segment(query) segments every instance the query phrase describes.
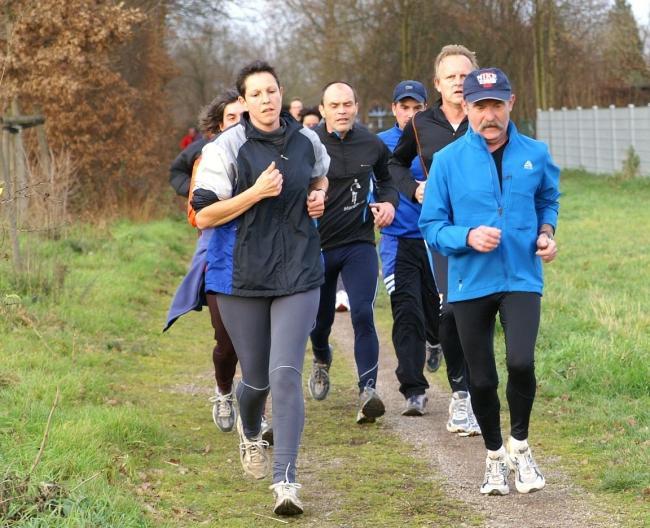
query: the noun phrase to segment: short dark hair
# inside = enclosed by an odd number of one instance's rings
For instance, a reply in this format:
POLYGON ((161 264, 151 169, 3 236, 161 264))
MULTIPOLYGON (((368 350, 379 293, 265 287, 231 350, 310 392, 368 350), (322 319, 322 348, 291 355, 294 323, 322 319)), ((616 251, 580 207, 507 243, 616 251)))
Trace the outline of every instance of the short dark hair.
POLYGON ((236 87, 238 92, 241 97, 244 97, 245 93, 245 83, 247 78, 253 74, 262 73, 269 73, 274 77, 279 87, 280 87, 280 81, 273 67, 266 62, 265 61, 257 60, 243 67, 238 73, 236 81, 236 87))
POLYGON ((220 126, 223 122, 225 110, 226 106, 238 100, 239 94, 235 89, 229 89, 217 97, 211 102, 200 110, 198 118, 199 128, 202 133, 208 133, 217 134, 220 130, 220 126))
POLYGON ((306 116, 310 115, 314 115, 318 117, 319 121, 322 117, 318 108, 316 107, 307 107, 300 111, 300 122, 302 122, 306 116))
POLYGON ((352 90, 355 104, 358 100, 357 93, 353 86, 349 83, 347 81, 339 80, 335 80, 337 81, 332 81, 326 84, 323 88, 321 94, 321 103, 319 104, 323 105, 324 103, 324 94, 327 89, 331 86, 335 84, 343 84, 347 86, 352 90))

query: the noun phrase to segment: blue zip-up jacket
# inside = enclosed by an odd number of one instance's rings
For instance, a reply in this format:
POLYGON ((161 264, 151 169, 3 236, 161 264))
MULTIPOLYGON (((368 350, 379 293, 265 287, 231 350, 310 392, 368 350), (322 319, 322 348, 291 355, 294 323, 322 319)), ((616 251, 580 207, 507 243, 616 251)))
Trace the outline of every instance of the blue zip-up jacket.
MULTIPOLYGON (((400 237, 409 238, 422 239, 422 235, 418 225, 418 221, 421 209, 421 205, 400 192, 398 205, 393 222, 388 226, 381 229, 382 234, 400 237)), ((376 135, 386 144, 386 145, 392 153, 401 138, 403 132, 397 124, 395 126, 376 135)), ((410 172, 414 181, 423 181, 427 178, 424 175, 419 158, 415 157, 411 165, 410 172)))
POLYGON ((500 188, 497 170, 492 156, 483 137, 469 128, 465 136, 435 154, 426 190, 419 224, 426 241, 442 254, 449 256, 448 297, 449 302, 469 300, 500 292, 520 291, 542 293, 543 279, 541 259, 535 255, 538 232, 543 223, 556 227, 559 205, 559 169, 554 163, 545 144, 520 134, 512 122, 508 126, 509 140, 504 152, 502 161, 503 189, 500 188), (466 244, 469 230, 480 225, 495 227, 502 229, 500 245, 493 251, 486 253, 477 252, 466 244))

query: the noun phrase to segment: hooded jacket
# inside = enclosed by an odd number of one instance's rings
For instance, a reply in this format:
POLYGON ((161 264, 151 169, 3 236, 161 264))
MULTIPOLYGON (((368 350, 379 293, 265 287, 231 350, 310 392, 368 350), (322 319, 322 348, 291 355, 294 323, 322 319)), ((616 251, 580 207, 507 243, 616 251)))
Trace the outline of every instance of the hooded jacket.
POLYGON ((222 293, 240 296, 267 297, 289 295, 319 287, 323 281, 323 269, 317 228, 307 212, 306 202, 311 179, 327 175, 330 160, 325 149, 313 131, 303 127, 286 113, 281 114, 281 125, 284 129, 284 142, 279 148, 264 134, 251 124, 249 116, 245 111, 239 124, 232 126, 205 147, 197 171, 192 205, 197 212, 204 207, 219 200, 227 199, 250 188, 273 160, 283 176, 283 186, 279 196, 262 200, 235 219, 214 229, 207 254, 206 292, 222 293))
POLYGON ((542 223, 556 227, 559 205, 559 169, 554 163, 545 144, 518 133, 514 124, 510 122, 508 129, 509 140, 502 157, 502 190, 495 164, 484 138, 470 128, 462 138, 436 153, 426 189, 419 224, 426 241, 442 254, 449 256, 448 296, 449 302, 468 300, 500 292, 520 291, 542 293, 543 281, 541 258, 535 255, 537 237, 542 223), (480 225, 496 227, 502 230, 500 244, 492 252, 480 253, 467 245, 469 230, 480 225))

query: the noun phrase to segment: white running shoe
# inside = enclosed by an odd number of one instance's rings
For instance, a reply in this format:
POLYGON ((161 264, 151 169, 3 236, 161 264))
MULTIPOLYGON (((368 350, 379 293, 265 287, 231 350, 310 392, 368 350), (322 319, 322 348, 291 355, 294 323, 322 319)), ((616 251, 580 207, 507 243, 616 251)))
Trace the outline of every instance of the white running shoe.
POLYGON ((304 510, 302 503, 298 497, 298 490, 302 487, 300 484, 296 483, 282 481, 277 483, 272 484, 269 488, 273 491, 275 499, 274 513, 278 515, 282 515, 286 516, 302 514, 304 510))
POLYGON ((480 493, 488 495, 505 495, 509 493, 509 487, 507 481, 508 473, 509 475, 508 458, 505 450, 502 446, 498 451, 488 451, 488 455, 486 458, 486 467, 484 481, 480 488, 480 493))
POLYGON ((214 396, 210 397, 209 401, 213 403, 212 414, 213 420, 216 426, 223 432, 228 432, 232 430, 234 426, 236 417, 236 407, 232 390, 229 394, 221 394, 216 386, 214 396))
POLYGON ((458 434, 461 437, 468 437, 481 435, 481 430, 479 425, 476 419, 471 403, 471 396, 467 409, 468 420, 469 424, 467 429, 463 431, 459 431, 458 434))
POLYGON ((534 459, 530 448, 526 440, 520 441, 510 437, 507 445, 508 465, 515 473, 515 485, 518 492, 523 493, 528 493, 540 490, 545 487, 545 479, 541 473, 534 459))
POLYGON ((267 451, 269 444, 261 438, 261 432, 254 438, 250 439, 245 436, 240 415, 236 420, 240 443, 240 459, 244 472, 256 479, 263 479, 270 473, 270 462, 267 451))
POLYGON ((336 297, 335 306, 337 312, 344 312, 350 310, 349 298, 347 292, 344 290, 340 290, 336 292, 336 297))
POLYGON ((274 442, 273 430, 271 422, 267 419, 266 415, 262 415, 261 430, 262 440, 268 442, 269 446, 273 446, 274 442))
POLYGON ((469 418, 470 400, 469 393, 466 391, 457 391, 452 393, 452 396, 449 407, 449 419, 446 425, 447 431, 454 433, 467 433, 470 429, 471 426, 469 418))

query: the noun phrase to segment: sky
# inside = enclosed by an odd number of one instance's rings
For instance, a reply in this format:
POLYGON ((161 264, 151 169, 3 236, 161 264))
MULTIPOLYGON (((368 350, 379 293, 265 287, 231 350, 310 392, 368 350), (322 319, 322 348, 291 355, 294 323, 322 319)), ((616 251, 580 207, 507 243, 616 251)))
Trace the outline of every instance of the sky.
POLYGON ((648 18, 650 11, 650 0, 628 0, 631 6, 635 16, 638 22, 643 25, 648 25, 648 18))
MULTIPOLYGON (((263 0, 255 0, 253 1, 246 2, 246 8, 242 9, 241 5, 234 9, 241 19, 249 23, 254 20, 260 20, 261 13, 263 10, 259 8, 263 4, 263 0)), ((640 25, 645 26, 649 25, 650 7, 650 0, 627 0, 631 6, 635 17, 640 25)), ((610 0, 610 4, 614 4, 613 0, 610 0)), ((260 30, 262 26, 260 23, 260 30)))

